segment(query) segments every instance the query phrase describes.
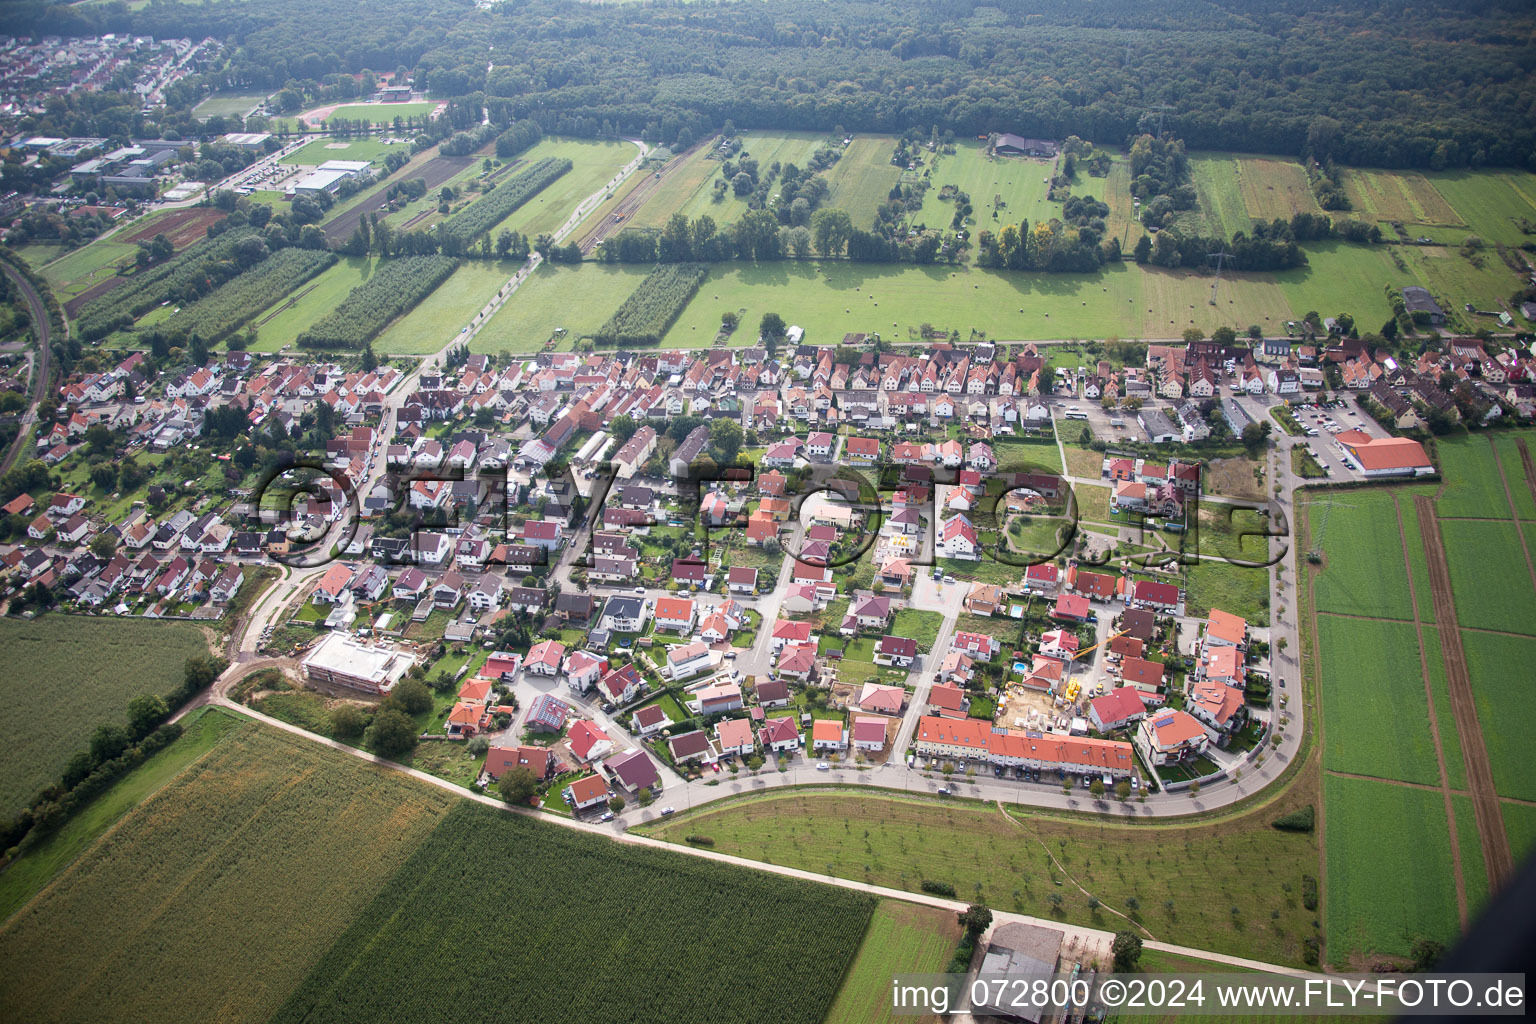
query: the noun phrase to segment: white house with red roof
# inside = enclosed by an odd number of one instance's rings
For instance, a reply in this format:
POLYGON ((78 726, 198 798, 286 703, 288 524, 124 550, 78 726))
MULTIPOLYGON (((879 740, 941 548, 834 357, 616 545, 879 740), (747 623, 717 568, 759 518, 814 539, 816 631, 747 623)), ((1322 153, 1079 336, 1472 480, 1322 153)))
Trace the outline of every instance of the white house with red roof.
POLYGON ((997 639, 987 634, 976 632, 962 631, 954 634, 951 645, 951 649, 963 652, 978 660, 989 662, 1002 651, 1002 645, 997 639))
POLYGON ((855 750, 877 752, 884 749, 886 742, 886 720, 877 717, 862 715, 855 715, 851 732, 852 745, 855 750))
POLYGON ((692 631, 695 621, 695 604, 692 599, 679 597, 663 597, 657 600, 654 615, 657 629, 685 635, 692 631))
POLYGON ((559 674, 567 650, 563 643, 553 640, 545 640, 533 646, 530 650, 524 665, 525 670, 530 673, 553 677, 559 674))
POLYGON ((780 651, 777 664, 778 675, 802 680, 806 680, 813 672, 818 651, 816 644, 789 644, 780 651))
POLYGON ((590 721, 582 720, 572 725, 568 733, 568 740, 573 756, 584 763, 605 757, 613 751, 613 741, 605 732, 590 721))
POLYGON ((721 756, 750 756, 755 750, 756 746, 750 721, 746 719, 729 719, 719 723, 716 728, 716 742, 721 756))
POLYGON ((779 650, 787 644, 803 644, 810 640, 811 634, 811 623, 804 621, 795 621, 783 619, 777 619, 774 625, 772 636, 772 644, 775 651, 779 650))
POLYGON ((609 670, 598 680, 597 687, 600 695, 616 705, 623 705, 639 696, 646 688, 645 681, 633 664, 629 664, 609 670))
POLYGON ((800 735, 792 717, 768 718, 759 730, 758 738, 765 750, 777 753, 785 752, 797 749, 800 744, 800 735))
POLYGON ((579 650, 570 653, 564 660, 563 666, 569 688, 578 693, 586 693, 608 669, 608 660, 588 651, 579 650))
POLYGON ((1131 601, 1132 605, 1170 614, 1177 614, 1182 604, 1182 597, 1178 584, 1158 582, 1147 580, 1136 580, 1132 586, 1131 601))
POLYGON ((1140 721, 1146 714, 1146 707, 1137 691, 1130 687, 1119 687, 1089 701, 1089 719, 1098 731, 1107 732, 1127 727, 1140 721))
POLYGON ((1059 571, 1055 563, 1042 563, 1029 566, 1026 570, 1023 583, 1025 592, 1031 594, 1048 595, 1055 592, 1059 582, 1059 571))
POLYGON ((887 635, 882 637, 876 644, 874 652, 874 662, 878 664, 895 667, 909 667, 918 655, 917 643, 914 639, 887 635))
POLYGON ((1189 715, 1201 723, 1211 742, 1220 747, 1226 747, 1233 733, 1241 727, 1245 713, 1244 695, 1241 689, 1213 680, 1198 680, 1190 683, 1187 689, 1185 707, 1189 715))
POLYGON ((632 719, 635 732, 643 738, 660 731, 672 722, 658 704, 652 704, 641 708, 634 712, 632 719))
POLYGON ((1066 661, 1075 660, 1080 648, 1080 641, 1076 635, 1068 630, 1060 628, 1046 632, 1042 636, 1039 649, 1041 654, 1066 661))
POLYGON ((1185 758, 1199 755, 1208 748, 1209 738, 1203 725, 1189 714, 1178 709, 1163 709, 1141 720, 1135 734, 1135 743, 1144 758, 1154 767, 1177 763, 1185 758))
POLYGON ((564 793, 574 810, 581 811, 605 804, 612 795, 607 784, 600 775, 595 774, 578 780, 565 788, 564 793))
POLYGON ((965 515, 961 514, 948 519, 942 527, 939 542, 940 553, 945 557, 975 560, 978 556, 978 536, 973 525, 965 515))
POLYGON ((318 604, 332 604, 342 601, 355 573, 351 566, 341 563, 336 563, 329 567, 317 583, 311 597, 312 602, 318 604))

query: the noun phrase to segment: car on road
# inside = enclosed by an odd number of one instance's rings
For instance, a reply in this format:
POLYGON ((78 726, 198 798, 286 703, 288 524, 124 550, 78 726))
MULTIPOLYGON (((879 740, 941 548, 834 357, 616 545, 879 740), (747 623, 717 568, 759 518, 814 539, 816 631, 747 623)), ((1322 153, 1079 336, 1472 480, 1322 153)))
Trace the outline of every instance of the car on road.
POLYGON ((938 795, 946 796, 950 794, 951 791, 949 787, 940 787, 937 791, 938 795))
POLYGON ((646 592, 645 587, 636 587, 632 589, 634 594, 643 596, 646 592))
POLYGON ((675 808, 668 806, 662 808, 659 812, 661 816, 669 816, 675 813, 675 808))
POLYGON ((611 811, 609 811, 604 813, 600 816, 599 821, 604 822, 608 822, 614 820, 615 814, 611 811))
POLYGON ((826 761, 819 761, 816 767, 818 771, 830 771, 830 764, 826 761))
POLYGON ((725 654, 725 658, 728 660, 735 660, 738 655, 738 651, 732 650, 725 654))

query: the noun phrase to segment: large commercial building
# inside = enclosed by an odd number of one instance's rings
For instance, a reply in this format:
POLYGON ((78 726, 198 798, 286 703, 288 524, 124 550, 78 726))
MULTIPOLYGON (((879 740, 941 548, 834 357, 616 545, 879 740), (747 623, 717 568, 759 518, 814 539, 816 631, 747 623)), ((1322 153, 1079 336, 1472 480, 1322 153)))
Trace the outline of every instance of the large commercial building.
POLYGON ((306 678, 313 682, 342 686, 370 693, 387 693, 415 663, 415 657, 393 646, 365 644, 355 638, 339 632, 333 632, 325 637, 302 661, 306 678))
POLYGON ((323 191, 334 194, 339 191, 342 182, 366 174, 371 165, 368 161, 355 161, 333 160, 322 164, 313 172, 295 184, 291 189, 295 195, 315 194, 323 191))

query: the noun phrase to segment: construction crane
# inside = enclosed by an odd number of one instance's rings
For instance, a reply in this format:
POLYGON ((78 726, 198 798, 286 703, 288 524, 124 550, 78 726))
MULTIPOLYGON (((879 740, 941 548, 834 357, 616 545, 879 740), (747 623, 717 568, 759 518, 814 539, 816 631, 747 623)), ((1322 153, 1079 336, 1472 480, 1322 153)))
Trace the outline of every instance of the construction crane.
POLYGON ((1216 277, 1212 287, 1211 296, 1209 300, 1210 305, 1216 305, 1216 296, 1222 269, 1225 261, 1234 259, 1233 255, 1223 252, 1208 254, 1208 260, 1215 259, 1217 268, 1216 277))
POLYGON ((1079 658, 1085 655, 1099 647, 1108 644, 1119 637, 1127 634, 1130 630, 1123 630, 1110 636, 1106 640, 1079 651, 1070 660, 1074 662, 1079 658))

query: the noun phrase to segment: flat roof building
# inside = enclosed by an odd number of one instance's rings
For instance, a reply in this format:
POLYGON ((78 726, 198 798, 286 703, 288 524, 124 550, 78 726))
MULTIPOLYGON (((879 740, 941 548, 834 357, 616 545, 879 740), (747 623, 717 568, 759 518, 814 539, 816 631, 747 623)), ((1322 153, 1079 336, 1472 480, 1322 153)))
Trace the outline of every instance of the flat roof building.
POLYGON ((306 678, 312 681, 337 685, 373 693, 387 693, 416 662, 416 657, 390 645, 370 645, 341 633, 330 633, 304 659, 302 663, 306 678))

